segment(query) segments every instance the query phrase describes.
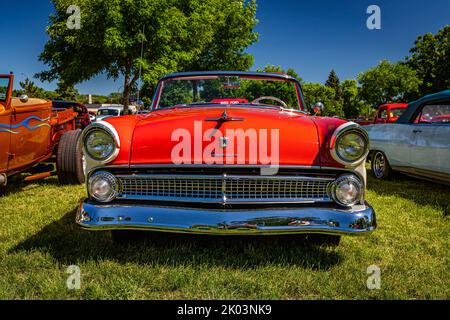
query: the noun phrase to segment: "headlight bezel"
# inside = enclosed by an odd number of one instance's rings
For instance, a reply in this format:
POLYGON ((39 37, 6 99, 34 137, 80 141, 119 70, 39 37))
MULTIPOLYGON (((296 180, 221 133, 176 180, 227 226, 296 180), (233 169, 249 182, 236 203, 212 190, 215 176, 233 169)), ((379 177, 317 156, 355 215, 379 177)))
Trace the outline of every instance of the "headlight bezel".
POLYGON ((108 123, 103 121, 99 121, 88 126, 83 132, 82 139, 81 138, 82 143, 83 151, 85 155, 89 160, 98 164, 106 164, 113 161, 118 155, 120 148, 120 142, 119 137, 116 130, 112 125, 108 123), (113 144, 113 151, 107 157, 103 158, 97 158, 90 154, 87 148, 87 140, 92 133, 96 132, 100 131, 108 135, 112 138, 113 144))
POLYGON ((111 173, 106 171, 98 171, 93 174, 89 177, 87 188, 88 186, 88 191, 89 195, 97 201, 104 203, 112 202, 119 194, 120 188, 120 183, 118 179, 111 173), (102 179, 107 182, 110 186, 111 193, 107 197, 101 198, 95 195, 95 194, 92 190, 93 183, 97 181, 95 180, 99 180, 102 179))
POLYGON ((340 176, 334 181, 330 184, 329 189, 330 195, 333 201, 341 206, 346 207, 351 207, 357 204, 362 204, 365 194, 365 189, 364 184, 359 177, 353 174, 345 174, 340 176), (340 184, 345 181, 348 181, 352 183, 357 187, 358 193, 357 197, 351 202, 345 202, 341 200, 337 197, 336 191, 340 184))
POLYGON ((336 129, 331 138, 330 145, 330 151, 332 156, 334 160, 343 165, 347 167, 355 167, 364 162, 368 155, 370 150, 370 144, 369 137, 366 131, 357 124, 352 122, 349 122, 342 125, 336 129), (361 156, 354 160, 347 159, 338 151, 339 143, 343 138, 350 134, 355 134, 359 136, 364 141, 365 145, 365 149, 361 156))

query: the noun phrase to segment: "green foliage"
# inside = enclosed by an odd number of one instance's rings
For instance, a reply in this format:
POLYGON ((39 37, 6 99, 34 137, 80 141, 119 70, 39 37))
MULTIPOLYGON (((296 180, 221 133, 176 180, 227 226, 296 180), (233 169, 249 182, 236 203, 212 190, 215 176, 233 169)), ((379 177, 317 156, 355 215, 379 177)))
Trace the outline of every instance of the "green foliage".
POLYGON ((252 63, 252 57, 244 52, 245 48, 257 40, 257 35, 253 30, 256 23, 256 1, 238 0, 234 1, 222 0, 143 0, 137 1, 125 0, 52 0, 56 12, 50 17, 50 25, 47 30, 50 37, 39 59, 49 66, 49 70, 37 74, 43 80, 63 79, 68 85, 87 80, 96 75, 103 73, 112 78, 124 77, 123 96, 125 108, 127 108, 132 88, 136 86, 139 75, 139 69, 142 68, 144 81, 152 88, 161 75, 172 72, 199 69, 248 69, 252 63), (66 27, 67 16, 66 9, 73 3, 81 8, 81 30, 71 30, 66 27), (141 47, 142 41, 144 45, 143 57, 141 60, 141 47))
POLYGON ((361 98, 371 105, 376 106, 380 104, 391 102, 404 102, 409 96, 418 94, 419 90, 419 86, 421 83, 415 71, 410 68, 406 65, 401 63, 397 63, 393 64, 386 60, 384 60, 375 67, 358 75, 358 80, 361 86, 361 98))
POLYGON ((419 36, 415 42, 415 47, 410 50, 411 56, 407 58, 406 64, 414 70, 422 81, 420 87, 420 94, 423 95, 450 89, 450 25, 448 25, 443 28, 435 35, 428 33, 422 36, 419 36))
POLYGON ((32 81, 28 78, 27 77, 24 81, 20 82, 19 83, 19 84, 21 88, 20 90, 14 90, 13 92, 13 96, 19 96, 23 94, 25 94, 31 98, 38 98, 51 100, 57 98, 57 93, 51 91, 47 91, 35 85, 33 81, 32 81))
POLYGON ((334 89, 335 93, 335 98, 338 100, 342 98, 342 92, 339 78, 337 74, 334 69, 332 69, 326 82, 325 85, 326 86, 334 89))
POLYGON ((338 116, 343 117, 344 115, 342 103, 340 100, 336 100, 336 94, 334 89, 330 87, 321 84, 315 83, 305 83, 302 87, 306 105, 307 107, 312 108, 313 105, 318 102, 322 102, 324 104, 325 108, 323 115, 330 116, 338 116))
POLYGON ((58 83, 57 88, 55 92, 57 95, 57 99, 69 101, 75 101, 79 95, 78 91, 73 85, 69 85, 64 82, 64 80, 60 80, 58 83))
POLYGON ((345 118, 350 119, 354 119, 362 115, 369 116, 372 110, 372 109, 369 105, 360 99, 359 95, 360 89, 356 80, 346 80, 341 83, 341 88, 343 107, 343 111, 345 115, 345 118))

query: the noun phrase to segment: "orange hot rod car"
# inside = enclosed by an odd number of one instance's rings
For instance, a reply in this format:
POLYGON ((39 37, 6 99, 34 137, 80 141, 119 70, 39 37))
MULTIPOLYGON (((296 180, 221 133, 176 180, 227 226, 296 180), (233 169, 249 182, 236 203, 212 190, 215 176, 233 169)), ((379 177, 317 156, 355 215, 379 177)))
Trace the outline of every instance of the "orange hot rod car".
POLYGON ((0 75, 0 188, 5 188, 9 177, 19 173, 30 172, 31 174, 24 179, 33 180, 53 175, 53 165, 38 165, 44 162, 49 162, 55 159, 59 181, 64 184, 75 184, 84 182, 82 150, 78 142, 82 130, 75 130, 75 119, 76 113, 71 109, 58 109, 52 108, 52 102, 42 99, 29 98, 24 95, 19 98, 12 97, 12 91, 14 75, 0 75))
MULTIPOLYGON (((121 241, 133 238, 133 230, 139 230, 218 235, 267 235, 306 234, 316 241, 337 244, 343 234, 365 234, 376 229, 375 213, 365 200, 366 175, 365 162, 369 149, 368 135, 357 124, 336 118, 318 117, 307 112, 299 80, 284 74, 222 71, 179 73, 165 76, 158 82, 150 113, 112 118, 92 124, 84 130, 81 139, 86 159, 86 175, 88 198, 81 202, 76 218, 78 224, 89 230, 112 230, 114 239, 121 241)), ((319 111, 324 105, 316 104, 314 110, 319 111)))

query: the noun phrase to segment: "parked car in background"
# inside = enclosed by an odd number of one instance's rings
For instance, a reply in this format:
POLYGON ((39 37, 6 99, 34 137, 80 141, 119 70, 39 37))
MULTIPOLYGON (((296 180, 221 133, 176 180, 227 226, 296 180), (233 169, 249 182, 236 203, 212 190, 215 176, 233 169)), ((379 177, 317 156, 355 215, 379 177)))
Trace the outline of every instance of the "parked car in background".
POLYGON ((72 108, 77 114, 76 119, 75 117, 76 124, 76 128, 78 128, 83 129, 92 122, 87 108, 86 106, 80 103, 71 101, 53 100, 52 102, 54 110, 55 109, 65 109, 72 108))
POLYGON ((6 187, 9 178, 17 174, 27 172, 32 173, 25 180, 32 180, 46 177, 52 175, 54 169, 53 165, 37 165, 46 162, 56 161, 56 170, 60 183, 67 184, 83 183, 84 179, 82 151, 78 141, 82 130, 76 130, 75 121, 77 114, 72 108, 56 109, 52 108, 52 102, 47 100, 30 98, 24 95, 19 98, 12 97, 14 75, 0 75, 0 188, 6 187))
POLYGON ((306 110, 300 82, 289 75, 274 73, 218 71, 181 73, 164 76, 158 83, 150 113, 130 116, 112 117, 91 125, 83 132, 82 143, 86 157, 86 165, 88 198, 81 202, 76 219, 77 224, 89 230, 113 230, 114 240, 125 241, 130 235, 124 229, 220 235, 271 235, 306 234, 327 243, 338 244, 341 235, 369 233, 376 228, 375 212, 365 199, 366 177, 365 160, 369 150, 368 135, 357 124, 337 118, 311 116, 306 110))
POLYGON ((98 121, 106 119, 112 117, 117 117, 123 115, 123 106, 105 106, 107 107, 102 107, 97 110, 96 119, 96 121, 98 121))
POLYGON ((376 116, 373 120, 367 119, 357 119, 355 122, 362 126, 374 124, 379 124, 392 123, 398 120, 399 116, 400 117, 409 105, 406 103, 392 103, 390 104, 384 104, 379 106, 376 116))
POLYGON ((450 184, 450 90, 426 96, 410 104, 400 118, 394 123, 362 127, 368 132, 370 140, 370 156, 372 171, 375 177, 379 179, 388 178, 395 171, 430 180, 450 184))

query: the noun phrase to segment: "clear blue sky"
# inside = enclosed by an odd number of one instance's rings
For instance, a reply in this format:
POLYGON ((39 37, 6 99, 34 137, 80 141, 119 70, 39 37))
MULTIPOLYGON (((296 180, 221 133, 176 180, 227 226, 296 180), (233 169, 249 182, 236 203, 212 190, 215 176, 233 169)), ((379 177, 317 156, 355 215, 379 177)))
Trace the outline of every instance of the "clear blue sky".
MULTIPOLYGON (((259 0, 257 16, 260 21, 257 30, 260 34, 259 42, 247 50, 255 56, 255 68, 269 64, 280 65, 286 69, 291 67, 307 82, 324 82, 333 67, 342 80, 348 78, 355 78, 358 73, 376 65, 382 58, 394 61, 403 59, 408 53, 418 35, 428 32, 436 32, 445 25, 450 23, 450 0, 444 0, 315 0, 259 0), (366 10, 371 3, 380 6, 382 15, 382 30, 367 30, 366 23, 367 17, 366 10)), ((0 29, 2 31, 0 57, 0 73, 14 72, 18 82, 26 77, 31 77, 46 67, 37 59, 47 39, 45 31, 52 6, 48 0, 24 0, 6 1, 1 2, 0 29)), ((101 76, 77 86, 81 93, 107 94, 117 90, 121 85, 101 76)), ((56 85, 34 81, 47 89, 54 89, 56 85)))

